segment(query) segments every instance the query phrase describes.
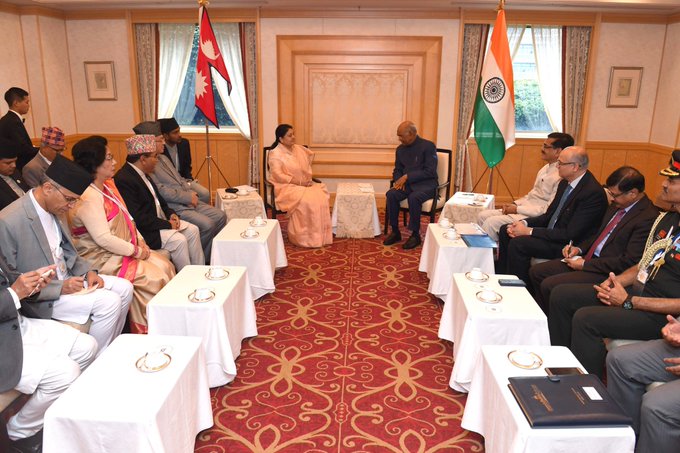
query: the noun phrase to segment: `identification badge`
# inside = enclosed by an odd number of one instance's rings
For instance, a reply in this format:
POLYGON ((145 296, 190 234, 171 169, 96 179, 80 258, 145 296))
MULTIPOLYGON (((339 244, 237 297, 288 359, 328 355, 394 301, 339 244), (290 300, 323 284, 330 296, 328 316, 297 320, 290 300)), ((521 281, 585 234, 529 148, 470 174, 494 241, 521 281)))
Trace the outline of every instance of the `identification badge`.
POLYGON ((648 278, 648 273, 646 269, 642 269, 638 271, 637 278, 638 282, 639 282, 644 285, 646 282, 648 278))

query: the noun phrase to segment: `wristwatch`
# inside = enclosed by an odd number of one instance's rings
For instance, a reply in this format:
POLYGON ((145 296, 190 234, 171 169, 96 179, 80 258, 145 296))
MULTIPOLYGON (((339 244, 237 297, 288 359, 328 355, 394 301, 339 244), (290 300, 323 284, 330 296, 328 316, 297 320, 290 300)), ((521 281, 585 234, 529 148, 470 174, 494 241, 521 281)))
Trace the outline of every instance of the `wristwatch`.
POLYGON ((632 297, 634 296, 628 295, 626 299, 624 301, 622 305, 622 307, 626 310, 631 310, 635 307, 633 307, 632 297))

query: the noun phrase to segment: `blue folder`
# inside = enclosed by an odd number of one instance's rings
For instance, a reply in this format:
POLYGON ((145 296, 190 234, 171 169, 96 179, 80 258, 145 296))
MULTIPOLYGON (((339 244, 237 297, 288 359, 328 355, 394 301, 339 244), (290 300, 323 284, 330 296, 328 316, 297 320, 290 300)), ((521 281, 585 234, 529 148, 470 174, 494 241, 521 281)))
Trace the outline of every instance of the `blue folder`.
POLYGON ((461 237, 468 247, 487 248, 496 248, 498 247, 497 243, 486 234, 462 234, 461 237))

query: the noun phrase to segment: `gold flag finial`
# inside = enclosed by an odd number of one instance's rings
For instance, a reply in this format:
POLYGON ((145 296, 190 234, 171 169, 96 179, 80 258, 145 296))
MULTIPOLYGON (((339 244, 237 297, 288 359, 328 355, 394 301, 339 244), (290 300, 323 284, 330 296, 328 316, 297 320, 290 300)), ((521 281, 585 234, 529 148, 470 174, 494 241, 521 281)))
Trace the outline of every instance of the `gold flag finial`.
POLYGON ((207 0, 198 0, 198 4, 201 6, 207 6, 209 3, 209 1, 207 0))
MULTIPOLYGON (((505 0, 499 0, 499 3, 497 9, 496 7, 496 11, 504 10, 505 0)), ((202 0, 199 0, 199 4, 200 2, 202 0)))

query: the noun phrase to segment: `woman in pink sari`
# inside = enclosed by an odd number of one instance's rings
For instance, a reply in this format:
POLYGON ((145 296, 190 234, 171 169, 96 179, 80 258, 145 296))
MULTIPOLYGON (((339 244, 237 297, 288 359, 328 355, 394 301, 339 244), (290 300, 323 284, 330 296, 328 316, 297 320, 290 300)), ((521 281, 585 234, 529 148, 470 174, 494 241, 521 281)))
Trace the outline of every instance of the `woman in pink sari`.
POLYGON ((112 178, 115 172, 115 161, 108 148, 105 137, 93 136, 77 142, 72 152, 75 161, 94 176, 94 181, 85 191, 77 205, 69 211, 69 222, 74 242, 80 256, 92 262, 94 267, 102 273, 124 278, 133 283, 134 293, 130 311, 131 332, 136 333, 147 333, 146 306, 149 301, 175 274, 174 267, 168 259, 149 248, 139 234, 122 198, 119 193, 112 178))
POLYGON ((311 164, 314 153, 306 147, 295 144, 295 137, 293 127, 287 124, 281 124, 276 129, 276 140, 269 154, 270 181, 274 187, 277 208, 287 212, 289 218, 288 231, 288 237, 291 243, 303 247, 321 247, 332 243, 332 230, 329 206, 329 195, 324 184, 313 182, 311 164))

